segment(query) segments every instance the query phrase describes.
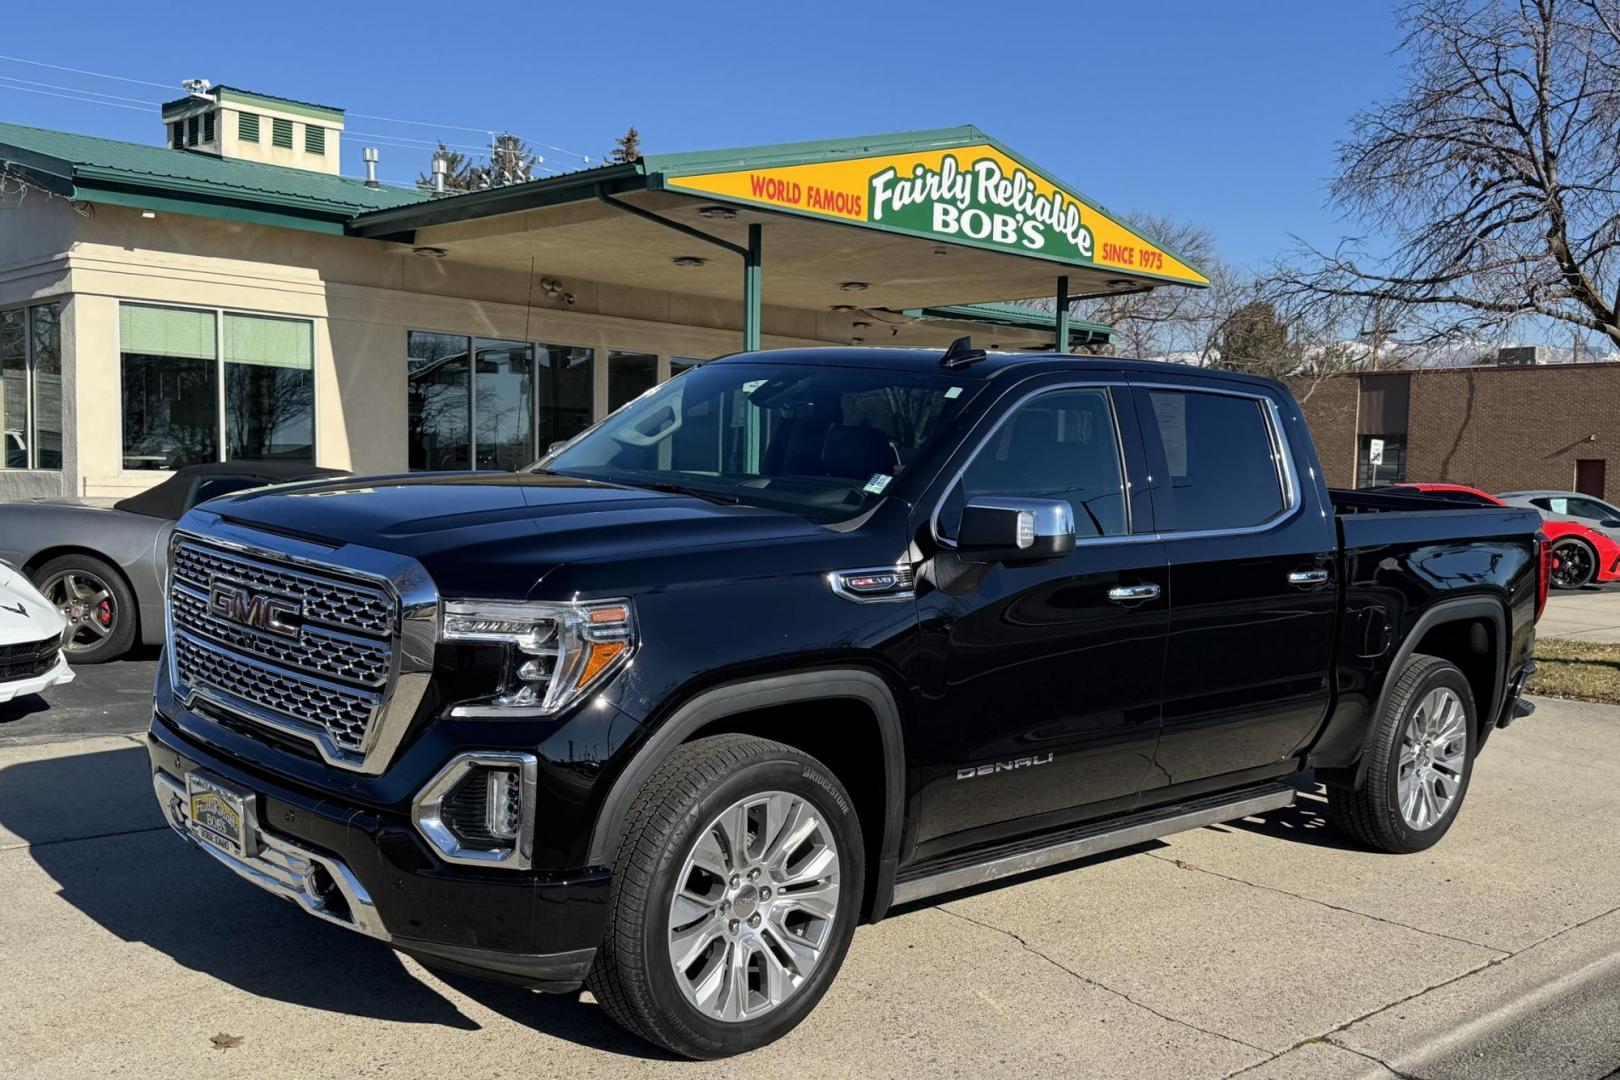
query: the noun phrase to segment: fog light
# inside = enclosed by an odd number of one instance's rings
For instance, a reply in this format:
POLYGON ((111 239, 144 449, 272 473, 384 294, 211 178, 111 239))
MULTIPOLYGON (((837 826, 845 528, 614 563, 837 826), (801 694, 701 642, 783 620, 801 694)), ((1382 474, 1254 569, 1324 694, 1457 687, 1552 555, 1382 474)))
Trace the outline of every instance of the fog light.
POLYGON ((490 836, 496 839, 514 840, 518 837, 521 818, 521 783, 518 771, 514 769, 489 770, 485 785, 485 825, 490 836))
POLYGON ((528 753, 474 752, 458 755, 423 788, 413 803, 413 820, 419 832, 446 862, 480 865, 496 864, 524 870, 529 866, 533 843, 537 758, 528 753))

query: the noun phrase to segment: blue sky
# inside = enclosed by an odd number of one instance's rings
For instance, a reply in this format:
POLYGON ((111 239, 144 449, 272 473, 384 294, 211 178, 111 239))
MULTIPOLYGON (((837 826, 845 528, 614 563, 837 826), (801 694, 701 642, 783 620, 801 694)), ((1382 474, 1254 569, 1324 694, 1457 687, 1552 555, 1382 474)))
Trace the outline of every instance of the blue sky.
MULTIPOLYGON (((501 129, 599 160, 627 124, 639 127, 646 151, 677 151, 974 123, 1110 208, 1146 210, 1200 223, 1216 233, 1224 257, 1243 264, 1273 257, 1294 233, 1325 245, 1351 229, 1324 205, 1335 145, 1351 112, 1393 92, 1400 80, 1399 27, 1383 2, 1125 2, 720 4, 682 3, 461 4, 398 2, 378 8, 297 2, 252 7, 252 22, 238 21, 229 5, 186 16, 167 4, 137 18, 126 1, 80 0, 67 22, 51 4, 18 4, 8 15, 0 53, 177 87, 118 82, 0 60, 0 85, 54 84, 132 99, 112 108, 17 90, 0 90, 0 120, 151 142, 162 138, 156 115, 137 104, 177 96, 179 79, 192 76, 350 109, 349 131, 389 137, 381 149, 383 178, 408 183, 425 165, 429 150, 399 145, 407 139, 486 143, 477 131, 437 130, 353 114, 501 129)), ((381 140, 349 137, 344 171, 359 174, 359 146, 381 140)), ((549 164, 577 168, 579 157, 548 149, 549 164)))

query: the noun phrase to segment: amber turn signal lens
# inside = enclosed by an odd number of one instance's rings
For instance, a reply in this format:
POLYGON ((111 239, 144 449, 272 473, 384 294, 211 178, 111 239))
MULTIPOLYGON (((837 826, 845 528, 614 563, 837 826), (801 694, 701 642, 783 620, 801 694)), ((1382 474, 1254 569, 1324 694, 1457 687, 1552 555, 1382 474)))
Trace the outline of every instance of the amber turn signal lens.
POLYGON ((586 686, 606 667, 625 651, 627 643, 620 641, 612 642, 596 642, 590 643, 584 665, 576 682, 576 687, 586 686))

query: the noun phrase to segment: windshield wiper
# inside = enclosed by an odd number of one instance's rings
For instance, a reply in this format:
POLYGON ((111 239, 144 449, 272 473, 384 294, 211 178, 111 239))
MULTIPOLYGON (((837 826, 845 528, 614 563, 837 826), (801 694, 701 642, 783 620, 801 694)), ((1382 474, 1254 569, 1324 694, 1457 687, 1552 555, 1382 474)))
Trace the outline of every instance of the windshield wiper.
POLYGON ((740 505, 743 501, 735 496, 705 489, 697 488, 668 481, 641 481, 622 481, 627 485, 661 492, 686 495, 719 504, 740 505))

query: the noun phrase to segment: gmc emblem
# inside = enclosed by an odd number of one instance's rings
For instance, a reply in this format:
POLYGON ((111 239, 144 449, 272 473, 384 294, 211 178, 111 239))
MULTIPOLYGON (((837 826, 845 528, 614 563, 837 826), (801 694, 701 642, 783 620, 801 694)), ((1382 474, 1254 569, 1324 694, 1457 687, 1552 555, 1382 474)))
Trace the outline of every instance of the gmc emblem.
POLYGON ((298 619, 302 612, 298 601, 270 594, 256 594, 243 584, 226 581, 217 581, 211 584, 209 596, 209 609, 212 614, 230 621, 284 636, 297 636, 299 632, 298 619))

